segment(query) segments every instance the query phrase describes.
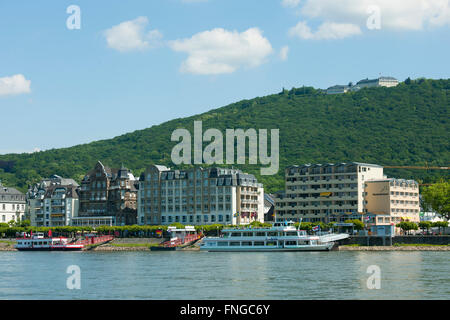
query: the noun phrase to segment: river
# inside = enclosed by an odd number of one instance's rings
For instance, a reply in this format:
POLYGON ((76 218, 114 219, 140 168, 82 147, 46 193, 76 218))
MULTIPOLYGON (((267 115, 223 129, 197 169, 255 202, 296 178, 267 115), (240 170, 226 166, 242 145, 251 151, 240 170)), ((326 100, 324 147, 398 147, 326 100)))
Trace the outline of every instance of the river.
POLYGON ((401 299, 450 299, 449 252, 411 252, 306 252, 218 253, 195 252, 0 252, 0 299, 176 299, 192 299, 196 300, 213 299, 225 300, 264 299, 401 299), (79 274, 69 274, 66 269, 73 264, 79 268, 79 274), (80 275, 71 285, 80 284, 69 290, 66 279, 80 275))

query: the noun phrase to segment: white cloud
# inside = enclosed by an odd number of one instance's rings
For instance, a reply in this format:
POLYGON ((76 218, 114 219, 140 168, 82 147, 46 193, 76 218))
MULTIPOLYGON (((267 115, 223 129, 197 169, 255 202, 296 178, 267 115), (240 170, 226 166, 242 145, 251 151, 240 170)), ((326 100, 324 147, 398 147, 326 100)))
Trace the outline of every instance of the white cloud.
POLYGON ((118 25, 112 27, 104 32, 108 46, 122 52, 148 49, 159 45, 159 41, 162 37, 162 34, 157 30, 145 31, 145 27, 148 25, 148 21, 147 17, 139 17, 133 20, 123 22, 118 25))
POLYGON ((26 80, 26 78, 21 74, 17 74, 12 76, 0 78, 0 96, 5 95, 15 95, 19 94, 30 93, 31 91, 30 87, 31 83, 31 80, 26 80))
POLYGON ((329 22, 325 22, 319 26, 316 32, 313 32, 306 22, 300 21, 297 25, 293 27, 289 30, 289 34, 292 36, 307 40, 318 40, 337 39, 341 39, 356 35, 362 34, 360 27, 356 25, 352 24, 335 23, 329 22))
POLYGON ((402 30, 421 30, 427 27, 438 27, 450 24, 450 0, 365 0, 305 0, 300 10, 303 17, 310 18, 316 18, 324 21, 328 21, 337 23, 354 24, 361 26, 365 26, 370 14, 367 9, 374 6, 380 8, 381 26, 382 29, 402 30))
POLYGON ((282 5, 285 7, 290 7, 292 8, 298 6, 301 1, 302 0, 282 0, 282 5))
POLYGON ((229 31, 221 28, 217 28, 212 30, 198 33, 189 38, 169 42, 170 47, 176 51, 188 53, 188 58, 182 63, 181 70, 182 72, 205 75, 231 73, 242 67, 255 67, 261 65, 273 51, 271 44, 262 34, 258 28, 252 28, 240 33, 236 31, 229 31))
POLYGON ((289 47, 287 46, 283 46, 285 47, 281 48, 279 55, 280 59, 283 61, 287 60, 289 51, 289 47))

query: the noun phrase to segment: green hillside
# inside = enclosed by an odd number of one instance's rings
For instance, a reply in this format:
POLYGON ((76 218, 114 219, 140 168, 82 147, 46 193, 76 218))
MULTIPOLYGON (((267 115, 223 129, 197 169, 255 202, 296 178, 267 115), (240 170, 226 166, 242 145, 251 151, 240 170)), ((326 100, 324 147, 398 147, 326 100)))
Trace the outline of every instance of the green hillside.
MULTIPOLYGON (((386 165, 411 165, 418 166, 429 165, 448 166, 450 162, 449 142, 450 80, 431 80, 421 79, 398 85, 394 88, 378 88, 364 89, 357 92, 337 95, 325 95, 322 90, 306 87, 283 91, 277 94, 242 101, 192 117, 177 119, 146 129, 137 131, 110 139, 62 149, 56 149, 30 154, 9 154, 0 156, 0 178, 4 184, 25 190, 27 185, 51 174, 56 174, 78 180, 100 160, 106 165, 116 168, 122 164, 133 170, 137 177, 148 164, 161 164, 174 168, 170 155, 175 142, 170 141, 171 133, 177 128, 186 128, 193 134, 193 120, 202 120, 204 132, 207 128, 217 128, 225 135, 225 129, 230 128, 280 129, 280 169, 277 176, 259 176, 259 166, 253 165, 234 166, 254 174, 263 182, 268 192, 284 189, 283 176, 285 167, 292 164, 358 161, 386 165)), ((448 170, 423 170, 385 169, 387 175, 402 178, 412 178, 426 182, 436 181, 443 176, 448 179, 448 170)))

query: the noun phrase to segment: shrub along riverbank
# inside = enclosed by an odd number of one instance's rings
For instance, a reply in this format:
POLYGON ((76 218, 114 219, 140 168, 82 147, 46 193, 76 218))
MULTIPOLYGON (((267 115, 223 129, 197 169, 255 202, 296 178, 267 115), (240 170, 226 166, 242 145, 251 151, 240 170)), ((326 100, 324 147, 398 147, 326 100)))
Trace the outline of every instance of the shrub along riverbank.
MULTIPOLYGON (((40 232, 47 233, 51 230, 54 236, 74 237, 78 234, 89 233, 94 231, 100 234, 112 234, 119 238, 124 237, 156 237, 156 232, 161 229, 163 233, 167 232, 168 226, 139 225, 117 226, 100 226, 95 228, 86 226, 82 227, 69 226, 55 227, 12 226, 6 224, 0 224, 0 238, 13 238, 22 233, 40 232)), ((214 235, 221 231, 224 228, 245 228, 249 226, 240 226, 217 224, 211 225, 203 225, 195 226, 196 231, 204 234, 205 235, 214 235)), ((312 227, 319 225, 321 230, 327 230, 332 227, 333 223, 329 224, 319 223, 302 223, 300 227, 303 230, 311 231, 312 227)), ((269 227, 272 225, 267 223, 252 222, 249 227, 269 227)), ((184 228, 185 226, 179 223, 174 223, 169 226, 174 226, 178 228, 184 228)), ((294 225, 298 227, 298 222, 294 225)))

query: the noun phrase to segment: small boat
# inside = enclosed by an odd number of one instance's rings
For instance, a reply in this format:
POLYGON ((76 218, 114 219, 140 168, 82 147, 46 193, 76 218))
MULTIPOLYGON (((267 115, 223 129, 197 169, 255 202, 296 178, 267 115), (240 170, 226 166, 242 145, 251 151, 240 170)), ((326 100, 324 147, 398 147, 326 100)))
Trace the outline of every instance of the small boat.
POLYGON ((79 243, 71 244, 67 238, 63 237, 44 237, 44 233, 37 233, 27 238, 20 238, 16 239, 17 243, 15 247, 17 250, 24 251, 51 251, 55 250, 64 251, 78 251, 83 249, 84 245, 79 243))
POLYGON ((277 221, 269 228, 232 228, 222 230, 223 236, 217 237, 205 237, 199 249, 212 252, 221 252, 226 251, 230 252, 249 251, 328 251, 332 249, 336 241, 348 238, 349 234, 339 234, 327 232, 327 233, 320 232, 315 235, 308 235, 306 231, 296 229, 293 221, 277 221))

